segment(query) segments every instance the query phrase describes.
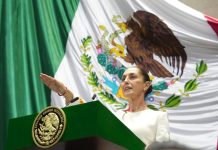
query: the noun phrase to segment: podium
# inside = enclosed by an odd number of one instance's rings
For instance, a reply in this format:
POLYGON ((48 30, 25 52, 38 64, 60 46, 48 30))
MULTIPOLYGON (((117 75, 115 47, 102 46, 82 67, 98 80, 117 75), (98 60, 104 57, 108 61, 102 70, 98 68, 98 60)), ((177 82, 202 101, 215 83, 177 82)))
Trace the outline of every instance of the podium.
MULTIPOLYGON (((142 150, 145 148, 145 144, 130 130, 112 113, 103 105, 98 101, 94 101, 83 104, 69 107, 61 109, 65 112, 66 118, 66 127, 64 132, 59 142, 50 148, 50 150, 68 150, 72 149, 79 150, 122 150, 126 149, 131 150, 142 150)), ((32 126, 35 118, 37 114, 11 119, 9 122, 7 141, 6 146, 7 150, 23 149, 26 150, 36 150, 41 149, 36 146, 32 138, 32 126)))

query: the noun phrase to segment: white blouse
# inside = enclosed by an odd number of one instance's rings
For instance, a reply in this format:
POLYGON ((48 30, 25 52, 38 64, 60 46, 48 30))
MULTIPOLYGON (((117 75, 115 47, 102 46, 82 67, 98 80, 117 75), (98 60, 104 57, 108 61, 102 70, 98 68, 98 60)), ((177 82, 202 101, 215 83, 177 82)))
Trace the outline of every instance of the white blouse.
POLYGON ((165 141, 169 141, 170 137, 169 129, 169 125, 168 120, 167 113, 165 112, 150 110, 152 109, 147 108, 145 110, 137 112, 131 112, 120 110, 116 112, 117 117, 131 130, 134 134, 146 144, 146 148, 151 144, 156 141, 161 142, 165 141))

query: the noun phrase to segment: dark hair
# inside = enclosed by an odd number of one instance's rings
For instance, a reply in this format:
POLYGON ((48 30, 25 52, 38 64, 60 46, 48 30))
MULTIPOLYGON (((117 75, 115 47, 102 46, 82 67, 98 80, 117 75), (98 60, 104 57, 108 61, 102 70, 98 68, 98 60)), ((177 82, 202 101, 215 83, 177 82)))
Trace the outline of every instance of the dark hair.
MULTIPOLYGON (((144 69, 137 66, 135 67, 138 68, 143 76, 144 78, 144 82, 148 81, 151 82, 150 78, 148 74, 144 69)), ((152 92, 152 85, 150 85, 150 86, 147 90, 144 96, 146 97, 146 96, 152 92)))

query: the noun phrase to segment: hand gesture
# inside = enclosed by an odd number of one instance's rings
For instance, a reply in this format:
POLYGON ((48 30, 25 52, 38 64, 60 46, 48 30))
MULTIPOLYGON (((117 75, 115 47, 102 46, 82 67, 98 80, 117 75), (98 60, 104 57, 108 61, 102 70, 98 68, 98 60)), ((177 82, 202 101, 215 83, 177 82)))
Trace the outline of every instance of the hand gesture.
POLYGON ((41 79, 46 86, 52 90, 57 93, 61 96, 65 94, 67 90, 66 86, 62 83, 54 78, 48 75, 41 73, 40 76, 41 79))

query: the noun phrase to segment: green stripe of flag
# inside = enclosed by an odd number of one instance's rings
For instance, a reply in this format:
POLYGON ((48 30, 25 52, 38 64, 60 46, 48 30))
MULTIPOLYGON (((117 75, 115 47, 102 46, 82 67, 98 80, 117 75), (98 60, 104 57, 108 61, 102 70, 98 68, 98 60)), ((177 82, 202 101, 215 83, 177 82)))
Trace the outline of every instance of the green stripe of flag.
MULTIPOLYGON (((55 73, 64 55, 68 33, 70 30, 71 23, 79 2, 78 0, 64 0, 60 1, 48 0, 0 0, 0 69, 0 94, 1 98, 0 103, 0 115, 1 120, 0 127, 0 143, 5 143, 7 124, 9 119, 34 113, 39 111, 50 103, 50 90, 45 90, 39 78, 40 71, 52 75, 55 73)), ((0 144, 1 145, 0 149, 4 150, 4 144, 0 144)))

